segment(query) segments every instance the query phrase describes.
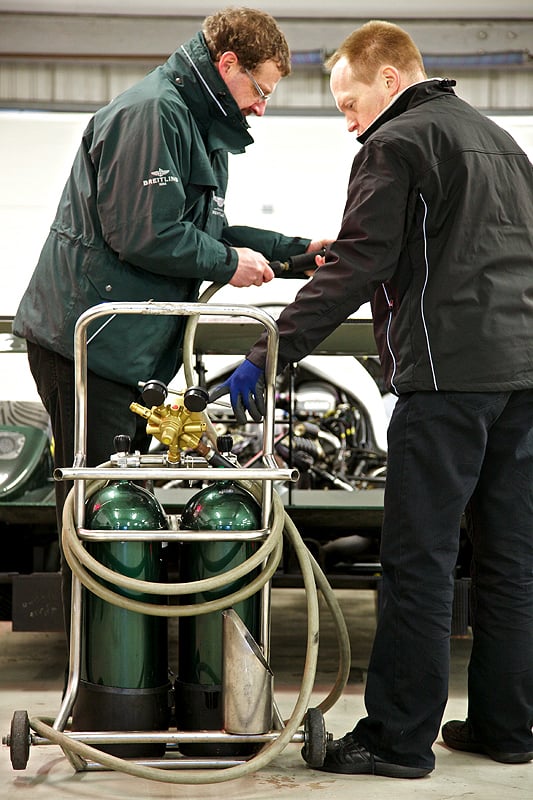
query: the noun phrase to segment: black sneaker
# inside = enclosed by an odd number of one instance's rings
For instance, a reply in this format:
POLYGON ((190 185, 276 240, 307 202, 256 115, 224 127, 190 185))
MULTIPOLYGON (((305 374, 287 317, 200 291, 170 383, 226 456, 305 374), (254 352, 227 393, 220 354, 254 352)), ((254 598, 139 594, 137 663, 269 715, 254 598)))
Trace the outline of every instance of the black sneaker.
POLYGON ((388 777, 403 778, 418 778, 423 777, 430 773, 431 769, 407 766, 389 763, 372 754, 363 746, 355 742, 351 733, 347 733, 344 737, 327 743, 325 759, 322 766, 313 768, 328 772, 343 774, 368 774, 388 777))
POLYGON ((513 753, 498 751, 484 744, 475 738, 472 732, 468 719, 464 721, 456 720, 449 721, 443 726, 441 732, 444 743, 452 749, 467 752, 478 753, 487 755, 494 760, 503 763, 513 764, 526 763, 533 759, 533 751, 513 753))

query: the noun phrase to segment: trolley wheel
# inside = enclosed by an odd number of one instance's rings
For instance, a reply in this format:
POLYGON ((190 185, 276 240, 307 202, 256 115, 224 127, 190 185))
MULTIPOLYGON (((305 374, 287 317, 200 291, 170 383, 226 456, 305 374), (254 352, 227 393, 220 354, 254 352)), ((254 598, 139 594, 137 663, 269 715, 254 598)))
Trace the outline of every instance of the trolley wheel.
POLYGON ((302 757, 309 766, 314 767, 320 767, 323 765, 326 753, 327 736, 323 714, 319 708, 309 708, 306 713, 304 720, 304 745, 302 749, 302 757))
POLYGON ((19 710, 14 712, 11 724, 9 743, 10 747, 10 758, 13 769, 18 770, 22 770, 26 768, 29 759, 30 737, 30 726, 27 712, 23 710, 19 710))

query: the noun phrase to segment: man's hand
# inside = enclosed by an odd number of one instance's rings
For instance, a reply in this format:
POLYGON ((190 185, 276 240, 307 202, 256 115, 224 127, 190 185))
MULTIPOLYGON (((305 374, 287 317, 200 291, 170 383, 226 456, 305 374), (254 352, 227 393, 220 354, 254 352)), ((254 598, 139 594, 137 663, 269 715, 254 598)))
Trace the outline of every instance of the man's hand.
POLYGON ((331 239, 322 239, 320 240, 316 240, 311 242, 308 247, 306 252, 310 253, 313 252, 319 251, 325 248, 335 240, 331 239))
POLYGON ((270 267, 268 262, 262 254, 249 248, 243 247, 232 248, 238 253, 238 262, 237 267, 229 283, 233 286, 240 288, 246 287, 254 285, 259 286, 270 281, 274 278, 274 273, 270 267))
MULTIPOLYGON (((308 247, 306 253, 311 253, 319 251, 322 251, 335 240, 323 239, 322 240, 312 241, 308 247)), ((309 278, 313 275, 316 268, 325 265, 325 258, 323 254, 315 256, 315 267, 305 272, 309 278)))
POLYGON ((232 406, 238 424, 246 424, 246 409, 255 422, 260 422, 265 413, 264 380, 264 371, 246 358, 234 371, 225 382, 214 388, 210 393, 209 401, 212 402, 229 392, 232 406))

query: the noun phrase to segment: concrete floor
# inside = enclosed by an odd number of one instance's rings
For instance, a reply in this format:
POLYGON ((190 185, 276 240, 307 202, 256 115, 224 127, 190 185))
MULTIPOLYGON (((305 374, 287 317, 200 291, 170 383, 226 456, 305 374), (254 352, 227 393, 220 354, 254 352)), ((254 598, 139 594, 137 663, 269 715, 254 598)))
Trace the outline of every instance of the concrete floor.
MULTIPOLYGON (((270 765, 250 776, 219 784, 178 785, 153 782, 114 772, 75 772, 57 745, 32 746, 26 770, 13 771, 8 746, 2 746, 0 756, 0 797, 16 800, 68 800, 72 798, 98 798, 102 800, 145 800, 149 798, 181 798, 191 800, 231 796, 232 800, 301 800, 338 800, 360 797, 365 800, 426 798, 430 800, 451 800, 455 798, 482 798, 486 800, 529 800, 533 797, 533 765, 501 765, 481 755, 463 754, 448 750, 439 738, 435 744, 436 770, 426 778, 413 781, 366 776, 336 776, 308 769, 300 757, 301 745, 291 743, 270 765)), ((3 738, 9 731, 13 712, 18 709, 26 710, 30 716, 56 716, 59 709, 65 653, 64 637, 60 634, 12 632, 10 623, 2 622, 0 626, 0 734, 3 738)), ((305 650, 305 600, 302 590, 274 589, 272 601, 272 666, 275 678, 275 698, 282 714, 288 716, 291 712, 300 682, 305 650)), ((371 590, 342 590, 337 593, 349 627, 352 644, 352 673, 344 695, 326 715, 326 728, 336 737, 344 734, 364 712, 363 696, 364 682, 375 622, 375 596, 371 590)), ((450 696, 444 719, 464 718, 466 707, 465 695, 466 667, 470 646, 469 637, 453 639, 450 696)), ((324 604, 321 620, 321 646, 313 706, 322 700, 334 681, 337 663, 334 630, 324 604)))

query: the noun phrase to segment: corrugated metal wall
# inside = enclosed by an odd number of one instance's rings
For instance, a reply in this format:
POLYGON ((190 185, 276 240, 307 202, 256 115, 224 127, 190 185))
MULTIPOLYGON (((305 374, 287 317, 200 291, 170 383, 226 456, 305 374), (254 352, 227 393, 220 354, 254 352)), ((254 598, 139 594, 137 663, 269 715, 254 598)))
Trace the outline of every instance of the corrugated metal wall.
MULTIPOLYGON (((54 63, 37 61, 32 63, 0 62, 0 107, 89 110, 99 107, 144 76, 148 70, 145 66, 134 65, 67 62, 54 63)), ((466 100, 481 109, 505 111, 530 111, 533 107, 533 72, 512 70, 501 71, 495 70, 488 71, 449 69, 444 74, 454 76, 458 80, 457 93, 466 100)), ((301 109, 334 110, 334 105, 330 91, 328 76, 318 70, 298 68, 289 79, 281 82, 269 105, 269 109, 301 109)), ((443 75, 443 71, 430 70, 428 74, 443 75)))
MULTIPOLYGON (((87 14, 0 13, 0 107, 93 110, 139 79, 200 28, 203 17, 180 16, 142 16, 87 14)), ((528 18, 506 19, 464 19, 398 20, 413 36, 425 56, 429 74, 454 76, 458 81, 458 93, 478 108, 497 111, 530 111, 533 107, 533 19, 528 18)), ((299 18, 279 19, 295 57, 331 52, 352 29, 366 20, 362 19, 299 18)), ((290 80, 282 81, 272 101, 271 108, 332 110, 334 106, 329 90, 328 77, 319 65, 295 66, 290 80)))

